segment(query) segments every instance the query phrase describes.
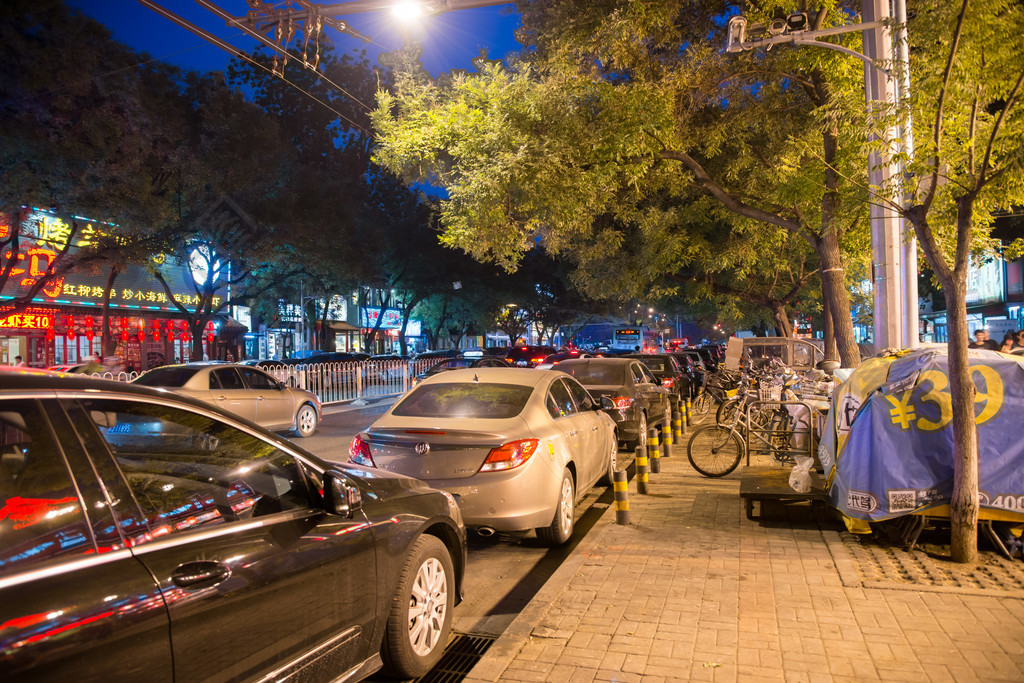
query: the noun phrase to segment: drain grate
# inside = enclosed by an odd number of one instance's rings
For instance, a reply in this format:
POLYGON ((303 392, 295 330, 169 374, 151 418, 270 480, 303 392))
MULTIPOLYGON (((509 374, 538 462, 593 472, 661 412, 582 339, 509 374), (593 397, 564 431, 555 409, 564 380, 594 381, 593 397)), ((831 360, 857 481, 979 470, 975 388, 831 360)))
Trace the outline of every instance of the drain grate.
POLYGON ((497 638, 493 636, 486 636, 454 633, 437 665, 429 672, 417 680, 421 683, 454 683, 462 681, 497 638))

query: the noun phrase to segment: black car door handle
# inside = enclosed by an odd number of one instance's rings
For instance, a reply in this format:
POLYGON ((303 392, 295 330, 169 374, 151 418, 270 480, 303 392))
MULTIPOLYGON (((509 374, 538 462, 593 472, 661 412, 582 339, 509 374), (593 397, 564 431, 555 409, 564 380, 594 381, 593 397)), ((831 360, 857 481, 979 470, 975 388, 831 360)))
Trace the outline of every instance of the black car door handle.
POLYGON ((230 569, 219 562, 205 561, 196 561, 180 565, 172 572, 171 577, 172 582, 179 587, 188 588, 206 587, 216 585, 230 576, 230 569))

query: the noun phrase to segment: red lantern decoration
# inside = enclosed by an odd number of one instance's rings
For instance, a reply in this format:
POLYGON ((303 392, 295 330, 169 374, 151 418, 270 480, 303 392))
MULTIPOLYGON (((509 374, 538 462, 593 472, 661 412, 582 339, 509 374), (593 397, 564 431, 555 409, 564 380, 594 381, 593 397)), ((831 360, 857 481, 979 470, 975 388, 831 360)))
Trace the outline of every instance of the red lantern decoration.
POLYGON ((160 341, 160 337, 161 335, 160 330, 161 329, 157 328, 153 330, 153 337, 154 341, 160 341))
POLYGON ((145 333, 144 329, 139 328, 137 335, 140 342, 143 342, 145 339, 145 333))
POLYGON ((188 321, 184 320, 180 320, 180 328, 183 330, 188 330, 189 328, 188 321))
POLYGON ((128 333, 127 329, 122 328, 121 337, 122 342, 127 342, 129 337, 129 333, 128 333))
POLYGON ((46 330, 46 337, 47 341, 54 341, 55 339, 55 332, 52 326, 46 330))
POLYGON ((215 335, 212 333, 208 333, 207 338, 208 344, 213 345, 215 339, 215 335))
POLYGON ((74 327, 75 323, 75 321, 74 316, 66 316, 65 319, 65 324, 69 329, 74 327))
POLYGON ((91 327, 87 327, 85 331, 85 335, 88 341, 90 342, 93 340, 94 336, 94 331, 91 327))
POLYGON ((75 340, 76 336, 76 334, 73 328, 69 328, 66 335, 68 340, 75 340))
POLYGON ((86 316, 85 319, 85 326, 88 328, 92 328, 94 324, 94 321, 92 316, 86 316))
POLYGON ((129 322, 128 318, 122 317, 120 320, 120 325, 123 330, 125 329, 129 326, 129 322))

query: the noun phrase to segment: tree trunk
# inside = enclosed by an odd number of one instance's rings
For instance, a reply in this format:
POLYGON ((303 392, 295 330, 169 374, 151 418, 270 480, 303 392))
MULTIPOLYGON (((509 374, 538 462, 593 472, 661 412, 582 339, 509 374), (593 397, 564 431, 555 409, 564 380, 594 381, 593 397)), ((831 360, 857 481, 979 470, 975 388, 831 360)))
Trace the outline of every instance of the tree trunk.
POLYGON ((847 368, 856 368, 860 362, 860 352, 855 340, 849 298, 845 283, 845 276, 837 237, 834 230, 827 230, 814 245, 819 257, 823 301, 827 301, 826 308, 831 314, 835 339, 842 367, 847 368))
POLYGON ((111 265, 108 274, 106 286, 104 293, 102 307, 101 340, 102 355, 105 357, 113 355, 116 351, 117 343, 115 339, 113 339, 110 328, 110 309, 109 305, 112 288, 121 269, 116 265, 111 265))
POLYGON ((824 347, 824 358, 830 360, 838 360, 839 356, 834 331, 834 327, 829 305, 827 300, 823 298, 823 325, 824 347))
POLYGON ((948 365, 952 411, 954 473, 951 506, 951 556, 955 562, 972 563, 978 561, 977 541, 979 466, 978 440, 974 405, 975 389, 968 364, 967 352, 968 344, 966 302, 966 268, 964 273, 954 272, 952 282, 943 285, 947 292, 947 314, 949 326, 948 365))
POLYGON ((768 306, 772 311, 773 317, 775 324, 777 335, 780 337, 791 338, 793 335, 793 329, 784 304, 778 301, 771 301, 768 306))

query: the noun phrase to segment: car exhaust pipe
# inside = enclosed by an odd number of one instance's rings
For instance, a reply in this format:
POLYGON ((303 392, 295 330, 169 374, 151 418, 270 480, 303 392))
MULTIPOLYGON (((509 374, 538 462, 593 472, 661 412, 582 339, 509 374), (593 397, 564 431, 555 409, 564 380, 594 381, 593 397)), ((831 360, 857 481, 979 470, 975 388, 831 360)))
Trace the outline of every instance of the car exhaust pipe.
POLYGON ((480 527, 475 530, 480 536, 487 537, 493 536, 496 533, 494 529, 490 527, 480 527))

